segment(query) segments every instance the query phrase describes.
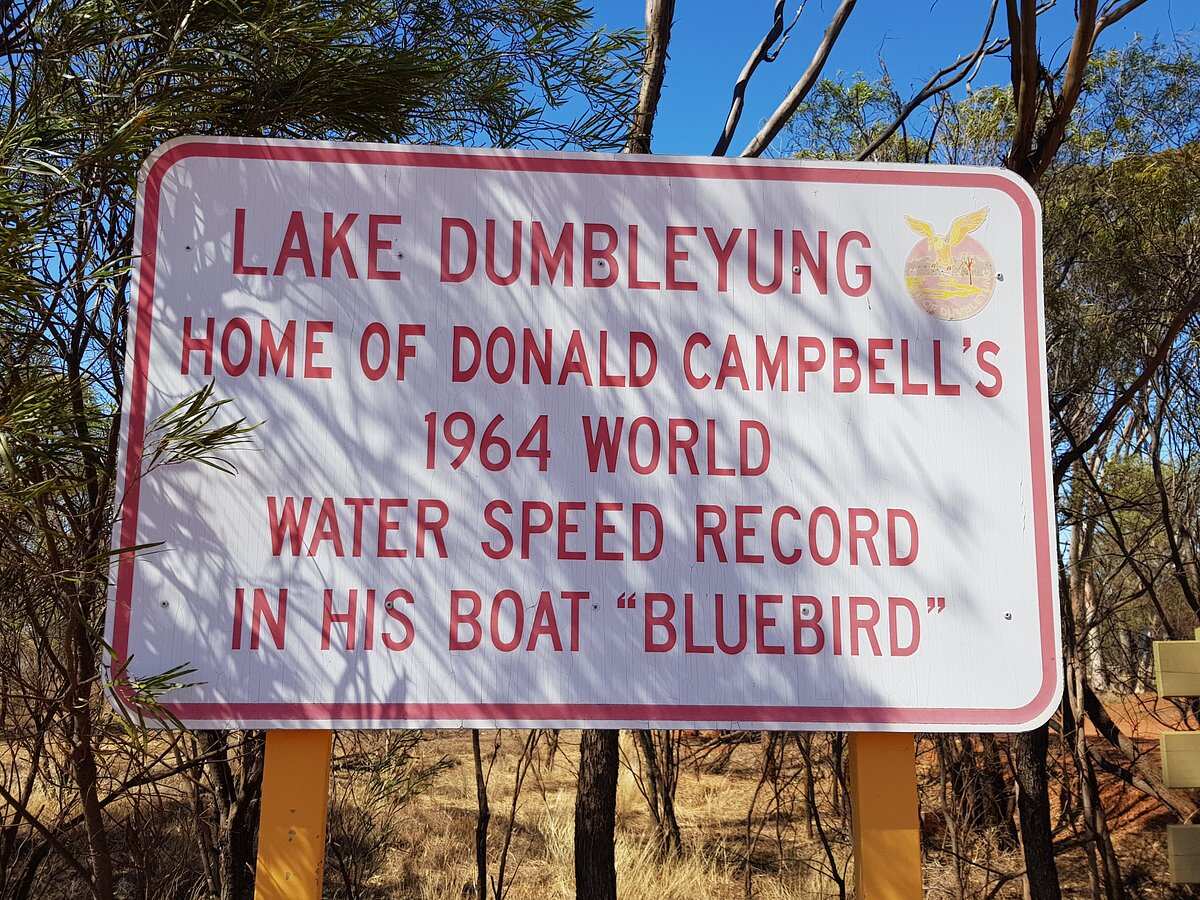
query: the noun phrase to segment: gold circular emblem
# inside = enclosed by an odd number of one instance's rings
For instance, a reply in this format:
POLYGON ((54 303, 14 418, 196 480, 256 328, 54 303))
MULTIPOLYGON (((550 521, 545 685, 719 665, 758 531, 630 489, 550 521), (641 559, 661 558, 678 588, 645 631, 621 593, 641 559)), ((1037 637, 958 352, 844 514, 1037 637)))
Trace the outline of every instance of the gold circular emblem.
POLYGON ((981 226, 987 217, 988 210, 984 209, 956 218, 945 235, 938 235, 928 223, 906 216, 909 227, 924 238, 911 249, 905 265, 905 281, 908 292, 920 307, 931 315, 946 320, 962 320, 977 314, 986 306, 994 293, 996 278, 994 262, 984 246, 968 235, 981 226))

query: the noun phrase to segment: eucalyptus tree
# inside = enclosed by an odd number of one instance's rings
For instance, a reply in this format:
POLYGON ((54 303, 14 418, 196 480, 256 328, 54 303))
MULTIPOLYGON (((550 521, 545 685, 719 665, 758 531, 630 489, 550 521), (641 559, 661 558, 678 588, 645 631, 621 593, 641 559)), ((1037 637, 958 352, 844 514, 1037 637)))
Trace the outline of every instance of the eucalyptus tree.
MULTIPOLYGON (((599 30, 576 0, 12 0, 0 5, 0 161, 0 489, 0 897, 27 897, 55 890, 101 898, 197 893, 238 898, 251 893, 262 741, 256 735, 213 732, 146 735, 103 702, 105 685, 125 674, 102 670, 102 623, 106 602, 126 327, 134 190, 139 166, 153 146, 182 133, 614 150, 622 145, 635 93, 640 46, 632 33, 599 30)), ((237 445, 254 438, 235 410, 210 389, 190 399, 156 424, 145 465, 235 465, 237 445)), ((144 703, 190 676, 181 668, 130 686, 144 703)), ((169 553, 169 546, 125 549, 169 553)))
MULTIPOLYGON (((957 134, 971 150, 973 137, 992 144, 991 163, 1005 165, 1036 188, 1071 150, 1065 143, 1078 129, 1080 106, 1106 31, 1146 4, 1147 0, 1082 0, 1075 4, 1072 30, 1059 41, 1048 41, 1040 17, 1056 3, 1031 0, 993 0, 985 9, 980 40, 937 70, 912 94, 904 97, 886 79, 880 90, 854 83, 845 97, 843 116, 831 115, 843 146, 830 148, 824 129, 814 128, 815 145, 801 148, 818 156, 831 150, 860 159, 933 160, 936 146, 946 141, 937 132, 947 114, 980 112, 979 108, 955 101, 954 89, 970 82, 988 57, 1008 57, 1009 83, 990 93, 995 106, 983 119, 991 125, 981 134, 957 134), (922 128, 922 120, 934 124, 927 141, 910 142, 910 130, 922 128)), ((1056 900, 1062 895, 1055 867, 1047 765, 1050 729, 1043 727, 1013 737, 1017 805, 1028 892, 1038 900, 1056 900)), ((807 65, 741 152, 751 158, 771 151, 778 136, 796 128, 822 99, 830 100, 830 81, 821 77, 833 49, 849 23, 855 22, 856 0, 843 0, 835 5, 807 65)), ((1192 316, 1187 299, 1156 337, 1155 352, 1144 357, 1138 378, 1118 391, 1087 433, 1058 453, 1054 468, 1057 482, 1115 426, 1136 393, 1161 365, 1164 347, 1171 347, 1192 316)), ((730 107, 713 152, 723 156, 732 144, 741 120, 746 92, 763 64, 775 64, 808 5, 800 1, 790 15, 787 0, 776 0, 759 43, 753 48, 733 87, 730 107)), ((653 144, 651 133, 667 61, 675 4, 662 0, 649 0, 646 9, 649 42, 638 109, 628 147, 647 153, 653 144)), ((1130 104, 1117 96, 1115 110, 1129 110, 1130 104)), ((601 753, 595 753, 596 767, 603 768, 601 753)), ((1097 101, 1089 112, 1105 107, 1097 101)), ((968 124, 979 117, 967 114, 968 124)))
MULTIPOLYGON (((1103 769, 1189 817, 1197 811, 1192 799, 1165 788, 1156 763, 1111 720, 1100 697, 1109 671, 1130 688, 1145 687, 1149 636, 1184 638, 1200 619, 1200 572, 1196 567, 1195 422, 1200 305, 1200 47, 1183 42, 1168 46, 1136 40, 1125 49, 1094 54, 1083 76, 1076 105, 1054 160, 1040 171, 1037 187, 1044 209, 1046 326, 1055 489, 1057 493, 1067 681, 1061 732, 1075 770, 1059 773, 1079 799, 1055 830, 1079 826, 1097 888, 1110 897, 1124 896, 1120 866, 1107 827, 1095 770, 1103 769), (1083 740, 1086 721, 1111 743, 1108 754, 1083 740)), ((887 76, 873 82, 860 76, 820 83, 789 125, 787 148, 798 155, 959 164, 1009 165, 1020 118, 1011 86, 986 86, 955 97, 935 95, 914 115, 887 76)), ((1049 796, 1036 801, 1026 791, 1025 852, 1031 871, 1029 832, 1035 818, 1049 828, 1049 796)), ((1054 848, 1045 846, 1037 862, 1043 881, 1054 877, 1054 848)), ((1040 749, 1025 742, 1017 759, 1046 758, 1040 749)))

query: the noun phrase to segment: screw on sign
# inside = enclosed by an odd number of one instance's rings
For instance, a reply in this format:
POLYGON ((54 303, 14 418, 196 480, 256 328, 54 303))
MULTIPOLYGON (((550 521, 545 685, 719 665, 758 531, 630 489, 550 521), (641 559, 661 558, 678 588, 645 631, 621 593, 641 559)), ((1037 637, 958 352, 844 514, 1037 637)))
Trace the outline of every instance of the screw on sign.
MULTIPOLYGON (((1200 629, 1196 631, 1196 641, 1155 641, 1153 647, 1157 692, 1164 697, 1200 697, 1200 629)), ((1175 788, 1200 789, 1200 733, 1167 731, 1160 735, 1160 750, 1165 786, 1175 788)), ((1169 877, 1173 883, 1200 883, 1200 825, 1168 825, 1167 830, 1169 877)))
MULTIPOLYGON (((171 718, 197 728, 268 728, 259 885, 265 896, 317 896, 331 727, 741 728, 851 731, 856 849, 868 899, 878 871, 910 897, 921 891, 912 732, 1027 730, 1047 720, 1061 692, 1042 313, 1040 208, 1025 184, 1002 170, 778 161, 653 158, 187 137, 162 146, 142 171, 123 434, 117 549, 164 541, 170 554, 119 554, 106 626, 111 666, 136 678, 188 664, 196 678, 159 700, 171 718), (157 417, 208 384, 256 429, 256 452, 238 455, 236 478, 207 466, 142 467, 146 438, 157 417)), ((118 683, 117 700, 128 707, 136 695, 118 683)))

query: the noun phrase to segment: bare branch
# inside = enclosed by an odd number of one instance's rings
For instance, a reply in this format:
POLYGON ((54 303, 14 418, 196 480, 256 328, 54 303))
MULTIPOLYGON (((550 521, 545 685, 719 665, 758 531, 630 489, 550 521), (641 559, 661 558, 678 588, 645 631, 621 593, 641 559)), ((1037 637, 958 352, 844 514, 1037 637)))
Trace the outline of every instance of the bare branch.
POLYGON ((1169 553, 1170 563, 1169 568, 1179 587, 1185 601, 1194 613, 1200 614, 1200 600, 1191 584, 1180 547, 1174 513, 1163 472, 1162 457, 1163 426, 1171 389, 1169 383, 1170 369, 1163 369, 1163 393, 1154 415, 1154 426, 1150 434, 1150 457, 1154 483, 1159 498, 1161 522, 1169 553))
POLYGON ((91 874, 73 853, 68 850, 59 839, 55 831, 43 824, 39 818, 0 784, 0 798, 21 818, 27 821, 32 828, 40 834, 45 842, 51 846, 60 859, 66 862, 81 878, 90 889, 94 883, 91 874))
MULTIPOLYGON (((1083 701, 1087 716, 1101 736, 1111 745, 1122 753, 1131 764, 1130 772, 1137 777, 1137 782, 1130 781, 1136 787, 1155 798, 1187 820, 1196 814, 1198 808, 1186 793, 1168 788, 1151 767, 1143 764, 1145 752, 1136 742, 1125 735, 1111 718, 1100 699, 1085 681, 1083 685, 1083 701)), ((1098 761, 1104 760, 1098 753, 1092 757, 1098 761)), ((1102 765, 1107 769, 1107 761, 1102 761, 1102 765)))
POLYGON ((1102 31, 1118 22, 1127 15, 1144 4, 1147 0, 1127 0, 1123 3, 1111 0, 1106 5, 1097 20, 1093 36, 1093 48, 1096 39, 1102 31))
POLYGON ((655 117, 660 98, 674 13, 675 0, 647 0, 646 15, 647 49, 643 63, 641 88, 630 131, 625 148, 625 153, 649 153, 655 117))
POLYGON ((774 11, 772 27, 760 42, 747 61, 734 85, 730 109, 721 135, 712 152, 713 156, 725 156, 743 112, 745 91, 759 64, 763 62, 773 62, 777 58, 780 49, 805 8, 807 0, 802 0, 790 24, 784 28, 784 15, 786 0, 776 0, 774 11))
POLYGON ((1054 484, 1059 484, 1072 464, 1093 447, 1127 409, 1139 392, 1159 370, 1169 354, 1178 336, 1200 309, 1200 291, 1188 300, 1171 321, 1154 354, 1146 362, 1141 373, 1115 398, 1107 411, 1086 438, 1078 442, 1057 461, 1054 467, 1054 484))
POLYGON ((856 0, 842 0, 834 14, 808 67, 783 101, 772 114, 764 125, 741 153, 741 157, 759 157, 779 133, 816 83, 832 49, 856 4, 856 0))
POLYGON ((998 52, 1002 42, 996 42, 990 48, 988 42, 994 23, 999 0, 992 0, 989 15, 979 44, 973 53, 959 57, 956 61, 933 75, 916 95, 905 104, 891 124, 858 156, 858 160, 866 160, 876 152, 904 123, 912 113, 930 98, 949 89, 964 79, 984 56, 998 52))

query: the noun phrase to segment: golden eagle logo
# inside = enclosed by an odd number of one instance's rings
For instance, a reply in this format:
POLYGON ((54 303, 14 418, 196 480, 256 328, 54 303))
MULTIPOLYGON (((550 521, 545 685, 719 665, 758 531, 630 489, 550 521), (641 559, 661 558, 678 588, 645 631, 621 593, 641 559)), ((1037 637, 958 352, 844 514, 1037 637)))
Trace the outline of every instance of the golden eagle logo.
POLYGON ((955 218, 946 233, 939 235, 931 224, 908 215, 904 217, 908 227, 922 238, 912 249, 905 264, 905 282, 910 295, 928 313, 942 319, 959 320, 975 315, 987 305, 995 289, 996 274, 994 264, 986 249, 971 235, 982 227, 987 219, 989 210, 985 208, 955 218))

